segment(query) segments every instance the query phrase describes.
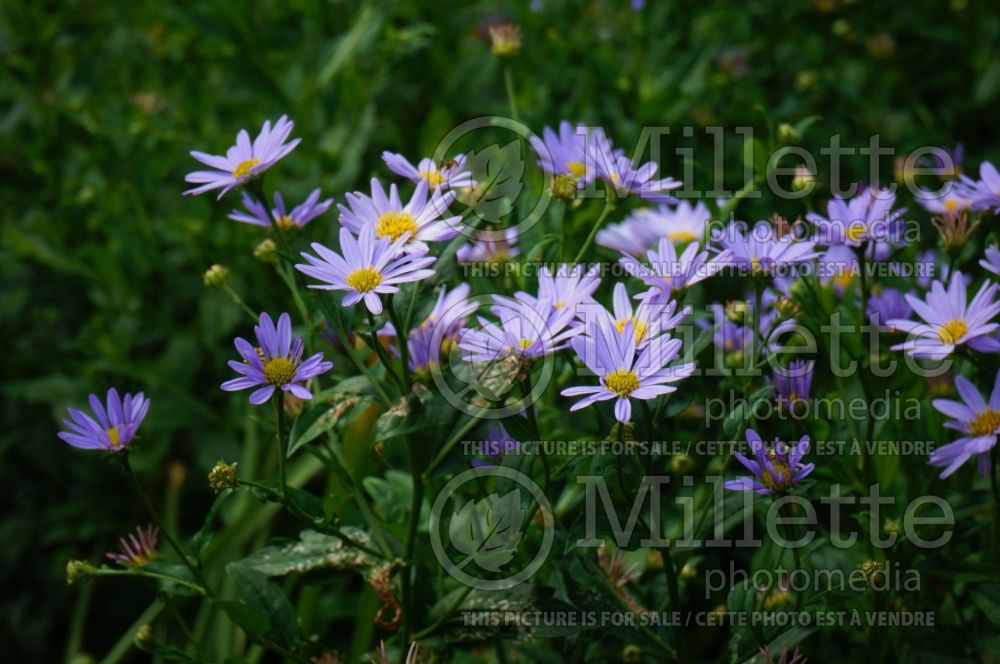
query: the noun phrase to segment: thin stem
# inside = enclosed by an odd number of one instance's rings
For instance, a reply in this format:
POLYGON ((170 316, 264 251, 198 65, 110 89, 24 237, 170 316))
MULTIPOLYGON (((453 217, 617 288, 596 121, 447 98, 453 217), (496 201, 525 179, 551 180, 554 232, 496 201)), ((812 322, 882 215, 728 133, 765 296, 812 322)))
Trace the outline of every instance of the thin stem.
MULTIPOLYGON (((752 334, 753 344, 751 351, 751 367, 755 366, 757 361, 757 356, 763 352, 761 345, 761 333, 760 329, 761 321, 761 313, 763 294, 763 282, 758 278, 754 278, 754 302, 752 314, 753 336, 752 334)), ((753 384, 753 374, 750 377, 750 383, 753 384)))
POLYGON ((615 207, 615 203, 613 199, 614 193, 609 193, 602 211, 598 219, 594 224, 584 243, 573 260, 573 264, 579 264, 585 255, 587 250, 592 243, 598 231, 606 218, 615 207))
POLYGON ((519 121, 515 94, 511 69, 509 65, 504 65, 504 76, 506 92, 511 119, 515 121, 519 121))
POLYGON ((411 390, 411 381, 408 362, 409 358, 408 339, 407 329, 400 324, 394 305, 393 297, 390 295, 387 299, 387 308, 390 319, 396 331, 397 344, 400 354, 401 364, 402 386, 405 394, 409 394, 411 390))
POLYGON ((167 581, 187 588, 201 595, 208 595, 207 589, 201 585, 194 583, 169 575, 145 570, 140 567, 125 569, 101 568, 91 571, 92 576, 139 576, 163 581, 167 581))
POLYGON ((413 594, 412 589, 413 557, 423 499, 424 485, 420 465, 419 450, 415 439, 411 437, 406 437, 406 441, 413 485, 408 527, 403 556, 406 566, 402 573, 401 582, 401 590, 403 609, 403 617, 402 640, 403 644, 409 644, 413 626, 413 594))
POLYGON ((254 312, 238 294, 227 284, 223 284, 222 288, 236 304, 242 308, 254 321, 258 321, 258 314, 254 312))
POLYGON ((549 462, 541 436, 537 418, 530 400, 532 390, 531 383, 530 372, 520 384, 522 395, 522 404, 524 408, 528 422, 530 432, 534 440, 538 446, 539 454, 542 462, 544 475, 544 485, 543 490, 547 492, 551 481, 551 474, 549 462))
POLYGON ((283 437, 284 423, 283 391, 278 390, 276 395, 272 399, 274 405, 276 424, 276 439, 278 454, 278 468, 281 493, 281 497, 283 501, 287 500, 287 485, 286 468, 287 454, 284 436, 283 437))
POLYGON ((480 420, 477 416, 470 416, 469 420, 447 441, 425 470, 425 474, 429 475, 441 465, 454 448, 472 429, 476 427, 480 420))
POLYGON ((428 627, 416 633, 413 637, 414 640, 418 641, 432 634, 451 617, 452 614, 458 609, 474 588, 474 586, 466 586, 455 600, 447 609, 443 611, 438 619, 428 627))
POLYGON ((192 573, 195 578, 205 590, 207 594, 211 595, 210 589, 201 572, 196 568, 166 527, 158 512, 143 489, 131 466, 127 451, 117 454, 122 469, 132 484, 135 491, 144 505, 154 523, 170 546, 180 558, 183 563, 192 573))
MULTIPOLYGON (((369 345, 376 354, 392 379, 398 385, 402 387, 403 383, 396 372, 385 350, 379 342, 377 332, 377 323, 371 311, 366 309, 370 330, 366 338, 369 345)), ((397 345, 403 346, 405 342, 400 340, 400 333, 397 329, 397 345)))
POLYGON ((333 324, 336 330, 340 335, 343 349, 345 353, 358 370, 365 376, 385 406, 391 405, 391 400, 380 382, 376 380, 369 368, 351 345, 349 336, 345 327, 340 308, 335 306, 331 311, 317 291, 313 291, 316 295, 316 299, 325 318, 333 324))

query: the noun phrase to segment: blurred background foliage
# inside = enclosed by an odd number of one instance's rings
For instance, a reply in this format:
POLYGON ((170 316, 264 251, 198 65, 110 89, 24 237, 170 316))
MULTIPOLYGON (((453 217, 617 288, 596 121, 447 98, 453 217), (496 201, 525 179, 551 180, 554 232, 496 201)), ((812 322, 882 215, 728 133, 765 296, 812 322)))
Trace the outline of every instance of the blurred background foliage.
MULTIPOLYGON (((374 174, 388 176, 379 157, 384 148, 420 157, 459 121, 507 109, 500 67, 491 55, 485 27, 509 19, 522 25, 524 48, 512 66, 522 120, 537 131, 564 118, 603 125, 629 151, 643 125, 753 125, 765 134, 767 124, 821 116, 802 144, 816 149, 837 133, 845 144, 863 145, 874 132, 898 148, 966 143, 970 163, 997 156, 996 104, 1000 99, 1000 16, 992 2, 916 0, 905 4, 837 1, 732 0, 712 3, 648 0, 642 12, 623 2, 462 3, 453 1, 343 2, 332 0, 206 0, 191 3, 73 0, 53 2, 10 0, 0 5, 0 180, 4 220, 0 234, 0 336, 3 340, 2 483, 0 651, 6 661, 57 661, 78 648, 102 654, 125 632, 150 598, 109 582, 67 589, 63 566, 70 557, 96 558, 144 516, 116 470, 59 442, 55 435, 65 408, 110 385, 146 392, 154 402, 135 463, 154 493, 166 497, 168 514, 187 533, 197 527, 212 497, 202 478, 219 456, 237 457, 246 410, 242 397, 221 392, 233 335, 246 327, 241 313, 221 293, 204 289, 200 275, 213 262, 225 263, 252 308, 284 310, 281 284, 266 285, 264 268, 250 256, 261 235, 224 217, 238 199, 182 198, 184 173, 195 168, 187 150, 223 151, 241 126, 255 131, 264 119, 290 114, 304 143, 278 168, 282 191, 297 200, 317 185, 339 200, 374 174)), ((335 228, 331 214, 309 228, 310 239, 328 239, 335 228)), ((727 165, 727 185, 742 185, 739 158, 727 165)), ((696 141, 708 149, 712 137, 696 131, 696 141)))

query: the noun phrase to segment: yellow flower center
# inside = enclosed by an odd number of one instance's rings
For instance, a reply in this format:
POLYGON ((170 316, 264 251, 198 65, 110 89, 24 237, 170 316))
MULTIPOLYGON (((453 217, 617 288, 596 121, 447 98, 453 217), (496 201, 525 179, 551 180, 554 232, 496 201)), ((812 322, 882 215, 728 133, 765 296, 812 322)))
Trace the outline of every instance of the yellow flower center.
POLYGON ((563 300, 559 300, 554 303, 553 307, 557 309, 561 309, 566 306, 566 302, 563 300))
POLYGON ((519 345, 522 350, 527 350, 534 343, 531 339, 523 338, 519 340, 519 345))
POLYGON ((295 374, 295 364, 288 358, 277 357, 269 360, 264 366, 263 371, 265 379, 271 384, 277 386, 281 386, 291 382, 295 374))
POLYGON ((762 467, 760 479, 762 484, 773 491, 780 491, 788 487, 791 483, 791 475, 789 467, 785 462, 771 460, 775 471, 774 475, 768 467, 762 467))
POLYGON ((390 237, 394 241, 406 233, 414 233, 417 229, 417 223, 413 216, 406 212, 399 210, 384 212, 378 219, 376 225, 376 234, 378 238, 390 237))
POLYGON ((290 230, 298 227, 293 221, 290 215, 285 215, 276 220, 276 225, 283 230, 290 230))
POLYGON ((431 170, 429 171, 422 171, 418 174, 428 182, 430 186, 437 187, 444 183, 445 179, 439 170, 431 170))
POLYGON ((968 330, 968 325, 963 319, 954 319, 949 321, 939 328, 938 335, 941 342, 945 344, 955 344, 968 330))
POLYGON ((860 241, 865 233, 867 232, 867 227, 862 223, 858 222, 850 225, 846 230, 846 236, 850 241, 855 242, 860 241))
POLYGON ((623 318, 616 321, 615 324, 619 334, 624 333, 625 326, 630 322, 633 324, 636 343, 637 342, 641 341, 645 336, 648 326, 645 321, 632 317, 630 318, 623 318))
POLYGON ((247 160, 240 162, 232 172, 233 177, 238 178, 247 177, 250 173, 251 169, 261 163, 261 160, 257 158, 252 158, 247 160))
POLYGON ((834 284, 842 290, 846 290, 851 284, 853 280, 853 276, 850 271, 840 271, 834 278, 834 284))
POLYGON ((986 410, 977 414, 970 424, 970 433, 977 436, 984 436, 993 434, 1000 425, 1000 412, 988 407, 986 410))
POLYGON ((951 212, 958 208, 959 202, 955 199, 946 199, 944 203, 944 210, 951 212))
POLYGON ((762 271, 759 259, 755 256, 753 256, 750 261, 751 267, 751 271, 754 273, 758 273, 762 271))
POLYGON ((636 374, 630 370, 620 369, 606 376, 605 380, 606 388, 622 397, 626 397, 634 391, 639 388, 639 380, 636 374))
POLYGON ((371 267, 366 267, 354 271, 347 276, 346 280, 349 286, 360 293, 366 293, 371 291, 377 287, 382 281, 382 276, 378 271, 371 267))
POLYGON ((118 448, 121 444, 120 440, 120 436, 119 432, 115 426, 106 430, 110 443, 113 448, 118 448))
POLYGON ((678 231, 672 231, 667 234, 667 238, 674 243, 682 243, 696 240, 698 236, 695 232, 688 230, 682 230, 678 231))
POLYGON ((567 162, 567 168, 569 172, 576 177, 579 178, 584 176, 586 172, 585 164, 577 161, 567 162))

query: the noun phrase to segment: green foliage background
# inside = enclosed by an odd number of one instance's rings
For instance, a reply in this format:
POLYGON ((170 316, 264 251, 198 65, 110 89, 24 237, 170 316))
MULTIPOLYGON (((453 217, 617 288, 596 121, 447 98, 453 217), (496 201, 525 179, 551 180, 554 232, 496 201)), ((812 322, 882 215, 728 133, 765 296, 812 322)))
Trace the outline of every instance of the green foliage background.
MULTIPOLYGON (((146 391, 153 401, 138 470, 184 532, 197 528, 212 497, 202 478, 218 457, 237 458, 246 421, 242 397, 219 391, 242 315, 220 293, 203 288, 200 273, 213 262, 225 263, 237 274, 261 274, 250 253, 260 236, 224 216, 237 199, 182 198, 183 175, 196 167, 187 150, 223 151, 238 130, 288 112, 304 142, 279 168, 283 191, 294 200, 316 186, 339 199, 374 174, 387 175, 379 156, 385 148, 415 157, 431 149, 452 126, 469 117, 507 111, 502 75, 484 36, 487 22, 506 17, 523 25, 524 48, 513 68, 522 119, 537 130, 564 118, 601 124, 626 147, 644 125, 756 125, 820 116, 805 146, 841 133, 845 144, 863 145, 873 132, 898 149, 965 142, 970 163, 997 156, 996 106, 1000 98, 1000 14, 990 2, 921 0, 905 3, 737 0, 709 3, 649 0, 643 13, 632 12, 626 2, 548 2, 538 14, 522 3, 276 1, 130 2, 124 0, 41 2, 14 0, 0 5, 0 188, 3 222, 0 232, 0 334, 2 353, 0 572, 0 651, 6 661, 55 661, 78 649, 103 654, 152 598, 110 582, 68 589, 62 568, 70 557, 96 558, 144 516, 118 472, 58 442, 55 434, 66 407, 107 386, 146 391)), ((282 310, 282 286, 238 277, 236 285, 255 309, 282 310)), ((330 237, 332 214, 310 231, 314 240, 330 237)), ((729 184, 738 189, 742 169, 735 159, 729 184)))

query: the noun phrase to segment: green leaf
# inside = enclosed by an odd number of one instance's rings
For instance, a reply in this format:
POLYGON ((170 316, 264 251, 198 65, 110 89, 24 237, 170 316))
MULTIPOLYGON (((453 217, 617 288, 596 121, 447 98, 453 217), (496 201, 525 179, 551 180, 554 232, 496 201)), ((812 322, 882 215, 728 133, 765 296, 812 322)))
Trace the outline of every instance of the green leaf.
MULTIPOLYGON (((279 586, 269 579, 267 575, 241 562, 227 564, 227 573, 241 602, 261 617, 265 626, 264 635, 282 645, 293 648, 302 641, 295 613, 288 598, 279 586)), ((254 620, 254 625, 259 629, 260 623, 254 620)))
POLYGON ((495 143, 482 150, 472 150, 467 155, 466 166, 476 178, 482 190, 478 199, 471 207, 472 212, 481 219, 489 223, 500 223, 511 211, 510 204, 517 198, 524 186, 522 177, 525 169, 525 162, 522 153, 522 145, 519 140, 515 140, 502 147, 495 143))
POLYGON ((410 509, 410 502, 412 494, 412 478, 410 474, 399 470, 390 470, 385 473, 385 478, 370 476, 363 478, 362 485, 373 499, 377 511, 384 521, 391 523, 403 523, 410 509))
POLYGON ((191 547, 195 555, 199 557, 213 539, 220 520, 221 509, 226 499, 233 493, 233 489, 226 489, 217 495, 200 529, 192 538, 191 543, 191 547))
POLYGON ((971 593, 974 603, 993 624, 1000 625, 1000 585, 992 584, 977 587, 971 593))
POLYGON ((525 515, 521 502, 520 489, 515 489, 503 495, 494 493, 478 501, 471 499, 453 516, 449 524, 449 538, 453 546, 468 557, 460 566, 472 561, 485 570, 496 572, 514 557, 516 548, 522 537, 522 528, 525 515))
MULTIPOLYGON (((368 554, 346 544, 341 538, 306 529, 300 535, 300 541, 284 545, 269 546, 259 550, 239 561, 239 565, 267 576, 283 576, 290 573, 303 573, 319 569, 347 569, 364 570, 377 564, 377 560, 368 554)), ((351 527, 343 527, 344 534, 352 540, 369 548, 374 548, 371 538, 365 531, 351 527)))
POLYGON ((383 441, 420 430, 426 425, 423 417, 424 411, 423 403, 417 395, 411 394, 403 397, 389 410, 381 414, 375 424, 374 431, 374 440, 383 441))

